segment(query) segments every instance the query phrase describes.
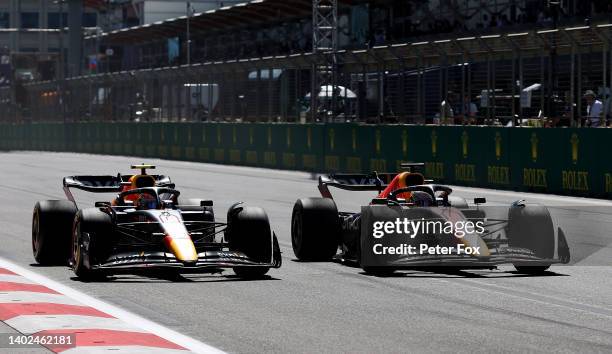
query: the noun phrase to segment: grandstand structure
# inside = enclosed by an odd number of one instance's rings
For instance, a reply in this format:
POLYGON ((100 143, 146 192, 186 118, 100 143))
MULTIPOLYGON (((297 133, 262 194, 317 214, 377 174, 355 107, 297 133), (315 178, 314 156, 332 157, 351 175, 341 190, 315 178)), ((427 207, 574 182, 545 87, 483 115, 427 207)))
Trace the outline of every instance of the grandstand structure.
MULTIPOLYGON (((579 125, 586 108, 581 94, 587 89, 596 91, 605 104, 606 115, 610 112, 609 98, 612 81, 612 10, 605 1, 571 1, 547 2, 526 0, 390 1, 337 0, 337 36, 331 62, 329 51, 313 50, 313 0, 254 0, 163 21, 84 36, 84 63, 95 57, 98 65, 81 75, 66 78, 63 103, 58 102, 57 84, 51 80, 24 84, 32 120, 58 120, 62 113, 70 120, 207 121, 313 121, 321 118, 311 110, 313 103, 328 99, 314 81, 313 69, 333 66, 333 83, 338 103, 327 107, 326 116, 335 121, 438 123, 441 101, 453 105, 456 116, 466 112, 469 103, 476 103, 479 123, 507 123, 522 118, 547 118, 555 124, 579 125)), ((5 91, 0 91, 0 104, 4 104, 5 91)))

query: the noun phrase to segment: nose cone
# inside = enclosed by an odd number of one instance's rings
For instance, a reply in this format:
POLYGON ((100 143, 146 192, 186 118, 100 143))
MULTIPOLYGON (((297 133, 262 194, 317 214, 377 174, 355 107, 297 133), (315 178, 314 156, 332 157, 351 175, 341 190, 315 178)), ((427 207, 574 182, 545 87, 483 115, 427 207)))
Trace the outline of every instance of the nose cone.
POLYGON ((186 264, 193 264, 197 262, 198 256, 194 245, 191 238, 174 238, 170 235, 167 235, 164 239, 164 243, 169 251, 175 256, 177 260, 186 264))
POLYGON ((148 211, 149 215, 158 220, 162 229, 166 235, 163 240, 167 250, 173 254, 178 261, 186 265, 190 264, 194 264, 198 261, 198 256, 192 240, 183 222, 182 216, 177 211, 171 210, 163 210, 159 211, 148 211))

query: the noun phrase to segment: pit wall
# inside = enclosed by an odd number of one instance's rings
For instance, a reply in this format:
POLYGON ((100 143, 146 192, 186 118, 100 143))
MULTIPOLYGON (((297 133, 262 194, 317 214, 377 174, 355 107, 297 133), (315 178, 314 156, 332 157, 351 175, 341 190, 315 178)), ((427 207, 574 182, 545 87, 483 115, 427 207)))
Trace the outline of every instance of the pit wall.
POLYGON ((401 162, 408 161, 425 162, 425 176, 441 183, 490 188, 608 198, 612 197, 612 131, 607 129, 564 129, 427 126, 331 124, 199 123, 33 123, 29 124, 0 124, 0 150, 15 150, 61 151, 160 158, 294 170, 325 172, 350 172, 397 171, 401 162))

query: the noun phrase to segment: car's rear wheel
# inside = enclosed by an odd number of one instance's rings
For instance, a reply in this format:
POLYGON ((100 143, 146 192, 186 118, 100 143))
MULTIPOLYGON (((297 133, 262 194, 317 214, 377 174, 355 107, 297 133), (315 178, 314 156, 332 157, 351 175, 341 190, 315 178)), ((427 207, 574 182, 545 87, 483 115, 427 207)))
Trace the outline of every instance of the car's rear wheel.
MULTIPOLYGON (((229 242, 230 250, 244 253, 251 260, 260 263, 272 263, 273 247, 273 237, 270 226, 268 216, 262 208, 256 207, 249 207, 237 206, 230 209, 228 213, 228 228, 226 234, 226 238, 229 242)), ((233 268, 236 275, 243 278, 256 278, 261 277, 269 271, 270 266, 248 266, 242 267, 238 266, 233 268)))
POLYGON ((72 258, 71 262, 75 275, 82 279, 87 280, 103 276, 100 271, 91 267, 107 258, 112 247, 112 223, 109 215, 95 208, 78 210, 74 220, 72 243, 72 258))
MULTIPOLYGON (((544 259, 552 259, 554 256, 554 247, 555 243, 554 228, 551 216, 547 208, 544 206, 536 204, 513 205, 509 210, 507 235, 510 247, 531 250, 536 257, 544 259)), ((536 274, 544 272, 550 267, 550 263, 544 262, 515 263, 513 264, 518 272, 528 274, 536 274)))
POLYGON ((67 263, 70 253, 70 245, 72 225, 77 209, 73 202, 61 200, 38 201, 33 210, 32 233, 32 245, 33 255, 36 262, 42 265, 62 265, 67 263))
POLYGON ((310 261, 329 261, 337 252, 340 232, 338 211, 335 202, 329 198, 304 198, 296 201, 293 209, 291 227, 292 245, 294 253, 299 260, 310 261))

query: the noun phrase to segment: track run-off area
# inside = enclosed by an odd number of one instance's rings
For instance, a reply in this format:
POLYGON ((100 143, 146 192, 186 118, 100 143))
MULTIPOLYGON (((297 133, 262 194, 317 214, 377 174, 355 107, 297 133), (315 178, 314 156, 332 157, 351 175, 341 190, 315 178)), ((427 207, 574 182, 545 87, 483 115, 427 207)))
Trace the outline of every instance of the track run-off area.
MULTIPOLYGON (((554 266, 545 275, 529 276, 515 273, 512 266, 503 266, 496 270, 477 270, 443 273, 404 270, 389 278, 365 275, 361 269, 337 263, 305 263, 296 261, 291 248, 290 222, 293 205, 297 198, 318 196, 316 181, 311 173, 129 157, 25 151, 0 153, 0 194, 2 198, 0 217, 0 257, 46 278, 222 351, 241 353, 279 352, 340 352, 361 353, 384 352, 476 352, 510 351, 527 352, 612 352, 612 201, 459 187, 454 187, 454 193, 466 198, 485 197, 489 203, 509 204, 519 198, 546 205, 565 231, 572 253, 572 265, 554 266), (33 206, 37 200, 64 199, 61 182, 65 175, 130 173, 129 165, 142 162, 156 164, 155 173, 169 175, 183 196, 213 200, 216 217, 224 222, 228 207, 237 201, 264 208, 278 237, 283 257, 283 267, 270 271, 264 280, 246 281, 234 277, 232 270, 216 275, 185 275, 180 281, 119 274, 102 282, 83 282, 76 280, 68 267, 41 267, 34 264, 31 248, 31 222, 33 206)), ((353 211, 368 203, 371 193, 337 193, 338 209, 353 211)), ((77 191, 77 200, 82 208, 92 206, 94 201, 111 200, 112 194, 95 195, 77 191)))

